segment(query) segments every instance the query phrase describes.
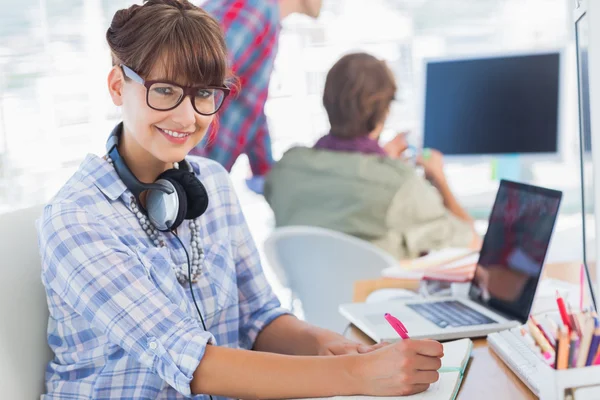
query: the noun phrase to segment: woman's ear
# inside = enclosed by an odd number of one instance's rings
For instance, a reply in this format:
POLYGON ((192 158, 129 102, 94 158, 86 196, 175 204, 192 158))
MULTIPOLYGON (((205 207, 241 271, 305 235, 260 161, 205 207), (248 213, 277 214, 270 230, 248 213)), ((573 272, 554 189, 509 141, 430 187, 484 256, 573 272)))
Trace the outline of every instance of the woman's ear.
POLYGON ((108 76, 108 86, 109 92, 113 102, 117 106, 121 106, 123 103, 123 88, 124 78, 122 70, 119 66, 113 66, 108 76))

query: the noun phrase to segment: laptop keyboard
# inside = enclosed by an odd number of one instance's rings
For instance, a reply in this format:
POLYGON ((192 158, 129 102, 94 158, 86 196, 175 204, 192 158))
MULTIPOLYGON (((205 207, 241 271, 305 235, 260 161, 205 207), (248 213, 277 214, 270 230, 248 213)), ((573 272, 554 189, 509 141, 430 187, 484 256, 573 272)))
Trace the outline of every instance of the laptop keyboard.
POLYGON ((405 305, 417 313, 435 324, 441 328, 452 327, 458 327, 487 324, 498 322, 472 309, 461 302, 454 300, 412 304, 405 305))

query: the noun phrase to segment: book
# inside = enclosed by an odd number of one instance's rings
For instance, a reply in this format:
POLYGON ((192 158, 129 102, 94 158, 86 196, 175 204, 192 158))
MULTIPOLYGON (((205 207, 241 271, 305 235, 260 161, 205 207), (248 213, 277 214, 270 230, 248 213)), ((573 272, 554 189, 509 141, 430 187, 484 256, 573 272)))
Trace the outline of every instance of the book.
MULTIPOLYGON (((442 359, 442 366, 439 370, 439 380, 431 385, 428 390, 421 393, 409 396, 388 396, 384 397, 362 396, 343 396, 331 397, 328 399, 343 400, 341 399, 353 400, 392 399, 415 400, 455 400, 462 382, 464 373, 472 352, 473 344, 469 338, 443 343, 444 351, 444 356, 442 359)), ((308 400, 317 400, 315 399, 305 399, 308 400)))
POLYGON ((479 257, 479 253, 470 249, 464 248, 448 248, 441 250, 432 252, 422 257, 412 260, 401 261, 398 265, 384 269, 381 275, 388 278, 424 280, 436 280, 456 282, 463 282, 470 281, 474 274, 479 257))

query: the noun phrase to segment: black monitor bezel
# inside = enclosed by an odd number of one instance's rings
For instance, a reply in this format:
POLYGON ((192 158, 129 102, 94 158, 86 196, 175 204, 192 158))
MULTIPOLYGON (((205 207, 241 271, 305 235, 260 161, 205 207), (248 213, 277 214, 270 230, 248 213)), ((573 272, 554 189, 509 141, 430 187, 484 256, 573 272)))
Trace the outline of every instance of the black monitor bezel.
MULTIPOLYGON (((537 186, 502 179, 498 190, 495 199, 488 221, 488 228, 495 210, 498 206, 498 199, 500 192, 503 187, 508 187, 554 198, 558 200, 558 207, 554 217, 552 229, 549 240, 544 253, 542 266, 536 278, 536 292, 541 277, 545 268, 545 263, 551 239, 556 225, 556 221, 559 211, 562 198, 562 192, 557 190, 545 188, 537 186)), ((474 283, 474 277, 469 286, 469 299, 474 302, 510 320, 516 320, 522 323, 526 323, 527 319, 498 309, 487 304, 481 301, 476 297, 472 296, 472 290, 474 283)), ((535 293, 528 305, 527 315, 530 313, 535 297, 535 293)), ((486 243, 489 239, 486 232, 481 248, 484 249, 486 243)), ((479 259, 476 267, 479 268, 479 259)))
POLYGON ((534 159, 543 158, 559 159, 562 155, 561 131, 563 122, 563 108, 564 82, 563 71, 565 67, 565 49, 555 47, 537 51, 517 52, 508 52, 492 53, 467 56, 445 57, 437 57, 425 58, 423 61, 423 70, 421 86, 423 90, 420 107, 421 110, 420 123, 421 144, 424 146, 427 115, 428 77, 429 66, 434 64, 460 62, 467 61, 481 61, 505 58, 522 58, 536 56, 552 55, 558 57, 558 92, 557 115, 556 151, 544 152, 500 153, 446 154, 445 157, 457 160, 469 160, 496 157, 496 158, 518 154, 523 157, 534 159))

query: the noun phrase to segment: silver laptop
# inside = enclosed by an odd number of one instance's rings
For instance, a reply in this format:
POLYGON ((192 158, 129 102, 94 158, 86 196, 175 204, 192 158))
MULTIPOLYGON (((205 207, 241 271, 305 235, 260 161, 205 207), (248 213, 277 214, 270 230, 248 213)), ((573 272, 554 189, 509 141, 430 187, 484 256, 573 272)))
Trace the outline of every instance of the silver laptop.
POLYGON ((558 212, 562 196, 562 192, 529 185, 501 180, 480 254, 476 271, 470 285, 468 297, 433 297, 417 299, 392 300, 378 303, 361 303, 343 304, 338 308, 342 315, 377 342, 398 340, 398 335, 384 319, 384 313, 390 313, 402 321, 406 327, 411 338, 428 338, 440 340, 484 336, 492 332, 504 330, 525 323, 529 315, 558 212))

